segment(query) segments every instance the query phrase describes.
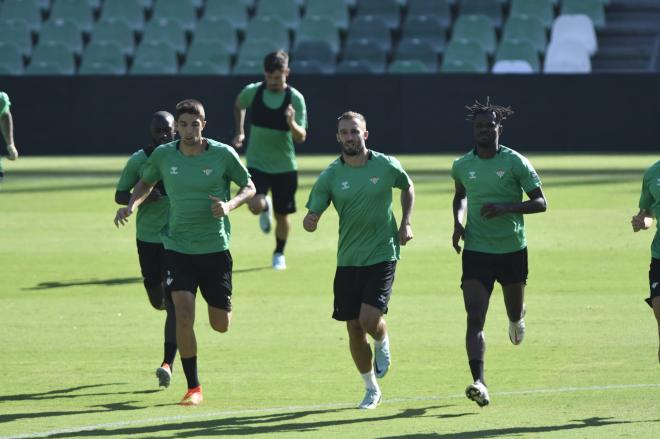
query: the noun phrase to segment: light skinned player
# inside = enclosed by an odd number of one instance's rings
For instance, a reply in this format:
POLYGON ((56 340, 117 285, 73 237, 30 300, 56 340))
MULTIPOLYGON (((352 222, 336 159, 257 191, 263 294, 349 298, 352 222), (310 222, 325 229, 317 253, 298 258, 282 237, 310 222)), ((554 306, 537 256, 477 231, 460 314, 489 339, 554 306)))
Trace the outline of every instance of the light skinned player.
POLYGON ((387 325, 383 315, 387 313, 397 261, 400 256, 400 245, 406 245, 413 237, 411 218, 414 202, 414 186, 397 159, 366 148, 366 141, 369 135, 364 116, 355 112, 346 112, 339 117, 337 139, 341 146, 341 156, 323 171, 312 188, 307 204, 308 212, 303 221, 304 230, 314 232, 324 211, 333 204, 339 216, 339 237, 336 274, 334 280, 334 309, 332 317, 339 321, 345 321, 349 337, 349 347, 354 362, 365 384, 366 392, 358 407, 362 409, 374 409, 381 403, 382 393, 376 378, 383 378, 390 368, 391 358, 387 325), (398 228, 392 210, 392 188, 401 189, 402 220, 398 228), (367 336, 374 339, 373 355, 367 336))
MULTIPOLYGON (((12 114, 10 110, 11 103, 7 93, 0 91, 0 130, 2 133, 3 138, 5 142, 8 155, 7 158, 12 161, 18 159, 18 152, 14 142, 14 133, 13 135, 14 127, 12 114)), ((4 174, 0 161, 0 182, 4 176, 4 174)))

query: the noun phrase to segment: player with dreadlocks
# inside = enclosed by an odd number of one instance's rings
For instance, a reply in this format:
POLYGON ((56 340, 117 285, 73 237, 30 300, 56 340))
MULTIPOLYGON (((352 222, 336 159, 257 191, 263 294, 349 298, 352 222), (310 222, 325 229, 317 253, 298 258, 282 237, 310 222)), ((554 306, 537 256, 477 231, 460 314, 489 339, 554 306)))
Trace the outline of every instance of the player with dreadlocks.
POLYGON ((502 132, 502 122, 514 113, 511 108, 491 104, 489 97, 484 105, 478 101, 467 107, 467 120, 473 121, 473 129, 476 145, 473 150, 453 162, 452 177, 455 182, 455 194, 453 200, 454 229, 452 239, 453 246, 457 253, 461 253, 460 239, 464 240, 461 284, 467 316, 466 347, 473 383, 466 388, 466 396, 482 407, 490 403, 490 399, 484 378, 484 356, 485 350, 484 325, 491 295, 496 280, 502 285, 504 300, 509 322, 509 338, 514 345, 521 344, 525 331, 525 315, 524 292, 528 274, 527 251, 523 214, 543 212, 547 207, 540 180, 530 162, 519 153, 499 143, 502 132), (463 225, 467 198, 467 224, 463 225), (523 190, 530 200, 522 202, 523 190))

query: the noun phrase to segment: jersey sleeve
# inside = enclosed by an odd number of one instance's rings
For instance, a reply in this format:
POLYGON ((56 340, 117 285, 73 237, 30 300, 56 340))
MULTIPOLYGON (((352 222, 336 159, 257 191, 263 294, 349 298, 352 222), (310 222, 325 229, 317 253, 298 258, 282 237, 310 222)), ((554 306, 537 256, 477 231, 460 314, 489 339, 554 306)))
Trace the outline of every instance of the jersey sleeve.
POLYGON ((331 201, 331 195, 327 171, 324 171, 317 180, 311 190, 308 201, 306 204, 306 208, 310 211, 317 214, 322 214, 328 207, 331 201))
POLYGON ((451 175, 452 179, 457 182, 461 183, 461 182, 458 170, 458 160, 454 160, 453 164, 452 162, 451 175))
POLYGON ((252 83, 245 86, 238 96, 238 102, 241 108, 245 109, 251 107, 253 101, 256 94, 257 90, 261 83, 252 83))
POLYGON ((226 148, 228 156, 228 162, 226 170, 227 174, 231 181, 232 181, 240 187, 244 187, 247 185, 250 178, 250 175, 248 171, 240 160, 239 156, 233 148, 226 148))
POLYGON ((0 92, 0 116, 3 115, 7 112, 8 112, 10 107, 11 103, 8 96, 5 92, 0 92))
POLYGON ((306 129, 308 127, 307 112, 306 103, 303 95, 298 92, 292 95, 292 105, 295 110, 295 119, 297 124, 306 129))
POLYGON ((645 210, 650 213, 652 212, 652 207, 655 201, 652 194, 649 189, 650 185, 649 186, 650 174, 650 169, 645 172, 643 179, 642 188, 639 203, 639 208, 645 210))
POLYGON ((389 157, 390 164, 395 175, 394 183, 393 186, 402 190, 407 190, 412 186, 412 182, 410 178, 397 159, 393 157, 389 157))
POLYGON ((146 163, 142 173, 142 178, 145 182, 153 184, 161 180, 162 178, 160 167, 162 159, 162 151, 161 147, 157 147, 150 156, 146 163))
POLYGON ((516 160, 516 164, 514 168, 514 172, 523 190, 527 193, 537 188, 541 187, 541 181, 537 173, 529 161, 525 157, 520 157, 520 160, 516 160))
POLYGON ((122 172, 116 187, 116 191, 129 191, 133 188, 140 178, 139 171, 139 165, 133 155, 127 162, 122 172))

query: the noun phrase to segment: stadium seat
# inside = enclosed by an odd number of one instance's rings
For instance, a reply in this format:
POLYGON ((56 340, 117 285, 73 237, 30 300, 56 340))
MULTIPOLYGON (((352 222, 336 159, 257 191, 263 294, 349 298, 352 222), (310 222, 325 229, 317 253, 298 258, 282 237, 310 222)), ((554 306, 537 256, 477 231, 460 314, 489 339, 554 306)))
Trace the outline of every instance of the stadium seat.
POLYGON ((324 70, 324 68, 319 62, 312 60, 305 60, 295 59, 291 64, 291 69, 297 74, 332 74, 336 72, 334 66, 329 70, 324 70))
POLYGON ((597 51, 598 47, 596 34, 593 23, 588 16, 580 14, 581 15, 561 15, 554 21, 551 32, 551 42, 570 41, 575 41, 581 43, 592 57, 597 51))
POLYGON ((589 55, 583 45, 578 42, 568 41, 552 42, 548 46, 544 63, 544 73, 591 73, 591 63, 589 55))
POLYGON ((30 64, 26 70, 26 74, 49 74, 46 72, 51 72, 54 74, 69 74, 71 75, 75 73, 75 63, 74 56, 70 49, 65 45, 59 42, 41 41, 35 48, 33 52, 30 64))
POLYGON ((496 46, 496 40, 495 29, 491 21, 488 17, 481 15, 460 15, 454 25, 452 35, 452 40, 458 39, 477 42, 489 54, 494 54, 496 46))
POLYGON ((42 23, 41 8, 39 4, 36 0, 4 0, 0 5, 0 20, 6 21, 9 20, 24 20, 31 31, 38 31, 40 28, 42 23))
POLYGON ((487 17, 491 20, 493 25, 498 29, 501 28, 503 20, 502 17, 502 5, 496 1, 490 0, 459 0, 459 11, 460 15, 482 15, 487 17))
POLYGON ((481 45, 473 41, 457 40, 451 40, 445 49, 441 71, 457 71, 463 66, 470 71, 484 73, 488 73, 488 65, 487 54, 481 45))
POLYGON ((343 0, 307 0, 305 15, 307 17, 318 16, 327 18, 333 21, 336 27, 344 31, 348 29, 349 21, 349 13, 346 5, 343 0))
POLYGON ((31 32, 26 22, 22 20, 0 20, 0 41, 9 44, 11 44, 17 47, 22 55, 29 56, 32 51, 32 39, 31 32))
POLYGON ((187 61, 182 67, 180 71, 180 75, 229 75, 229 65, 223 66, 213 63, 202 60, 198 60, 196 61, 187 61))
POLYGON ((495 62, 492 69, 492 73, 499 74, 531 74, 535 72, 531 65, 527 61, 519 60, 501 60, 495 62))
POLYGON ((107 19, 97 23, 93 29, 92 38, 92 42, 100 42, 104 41, 114 43, 118 45, 126 55, 131 55, 134 53, 135 43, 134 35, 132 30, 126 22, 120 19, 107 19))
POLYGON ((71 21, 65 20, 57 19, 47 21, 42 27, 39 36, 40 41, 58 42, 68 47, 72 53, 81 54, 83 46, 82 35, 77 25, 71 21))
POLYGON ((191 64, 186 70, 203 70, 207 65, 211 65, 214 74, 229 74, 231 59, 231 53, 222 46, 210 41, 204 41, 196 40, 191 45, 188 51, 186 59, 186 65, 191 64), (191 63, 195 63, 194 67, 191 63))
POLYGON ((122 47, 114 42, 103 40, 98 41, 94 40, 86 48, 83 54, 82 63, 84 65, 88 63, 111 63, 123 66, 125 71, 126 55, 122 47))
POLYGON ((605 14, 604 5, 602 0, 563 0, 560 15, 572 15, 583 14, 590 18, 593 24, 596 29, 603 29, 605 26, 605 14))
POLYGON ((550 27, 554 19, 554 10, 552 0, 512 0, 509 16, 511 17, 520 16, 532 16, 538 18, 545 27, 546 29, 550 27))
POLYGON ((289 30, 294 30, 298 28, 300 21, 300 4, 295 0, 270 0, 266 1, 260 1, 257 6, 257 10, 255 19, 266 17, 275 18, 279 18, 289 30))
MULTIPOLYGON (((431 45, 427 41, 418 39, 408 39, 400 42, 397 48, 395 59, 397 61, 418 61, 424 64, 425 70, 427 73, 436 72, 438 68, 438 58, 437 53, 431 45)), ((406 67, 410 67, 410 65, 405 65, 406 67)))
POLYGON ((241 62, 245 63, 254 61, 258 63, 262 73, 263 71, 263 59, 268 54, 283 48, 272 41, 264 40, 252 40, 250 41, 246 40, 240 47, 238 54, 237 64, 241 62))
POLYGON ((371 15, 372 16, 377 16, 381 18, 390 30, 397 29, 400 24, 400 4, 395 0, 359 0, 357 4, 358 13, 358 17, 371 15))
POLYGON ((125 65, 106 61, 91 61, 83 59, 81 66, 78 72, 79 75, 125 75, 127 72, 125 65))
POLYGON ((289 33, 285 24, 277 17, 263 17, 256 17, 250 21, 246 30, 245 42, 260 41, 268 41, 273 43, 279 48, 288 51, 289 47, 289 33))
POLYGON ((246 6, 242 0, 227 0, 217 1, 207 1, 204 14, 204 20, 216 20, 223 19, 228 21, 234 29, 246 30, 248 20, 248 12, 246 6))
POLYGON ((323 41, 304 41, 296 45, 295 49, 292 55, 292 60, 297 61, 317 64, 324 73, 332 73, 335 69, 336 54, 327 42, 323 41))
POLYGON ((429 71, 426 65, 421 61, 413 59, 414 60, 396 60, 391 63, 388 67, 388 73, 393 74, 407 74, 430 73, 435 73, 435 71, 429 71))
POLYGON ((142 39, 142 42, 161 42, 168 45, 177 52, 181 54, 185 53, 187 44, 184 30, 180 22, 165 18, 154 18, 147 23, 145 27, 142 39))
POLYGON ((68 20, 72 22, 78 27, 79 31, 90 33, 94 23, 92 11, 92 7, 88 0, 56 0, 53 4, 49 19, 51 21, 58 20, 68 20))
POLYGON ((144 12, 140 0, 126 0, 118 1, 104 1, 101 14, 101 20, 123 20, 134 31, 141 31, 144 26, 144 12))
POLYGON ((524 16, 514 16, 509 18, 506 23, 503 32, 502 41, 515 41, 520 40, 530 42, 537 51, 541 54, 545 53, 547 43, 546 28, 538 17, 530 16, 524 16))
POLYGON ((45 75, 49 76, 56 75, 75 75, 75 67, 65 67, 60 63, 53 61, 32 61, 25 70, 24 75, 28 76, 35 75, 45 75))
POLYGON ((326 41, 336 55, 340 51, 340 41, 338 29, 335 24, 330 18, 317 16, 312 16, 306 15, 301 22, 298 30, 296 34, 296 46, 303 42, 310 41, 326 41))
POLYGON ((238 37, 235 29, 227 19, 214 17, 205 17, 198 22, 193 38, 194 42, 200 41, 213 43, 222 46, 231 54, 235 54, 238 49, 238 37))
POLYGON ((16 45, 0 40, 0 74, 19 75, 23 73, 23 57, 20 49, 16 45))
POLYGON ((263 75, 263 62, 255 60, 244 60, 238 62, 234 67, 232 74, 237 75, 263 75))
POLYGON ((179 23, 181 27, 187 31, 192 31, 195 27, 197 19, 195 6, 193 4, 190 0, 157 0, 154 7, 151 21, 165 19, 169 21, 175 21, 179 23))
POLYGON ((402 40, 413 39, 418 39, 426 41, 432 46, 437 53, 442 53, 446 45, 446 36, 447 30, 445 26, 434 18, 430 16, 409 16, 404 24, 402 40))
POLYGON ((384 73, 386 64, 386 51, 379 45, 373 41, 365 39, 359 40, 352 40, 348 42, 344 52, 344 61, 361 61, 369 65, 370 69, 373 73, 384 73))
POLYGON ((130 71, 130 75, 177 75, 177 69, 176 65, 167 64, 156 61, 139 61, 141 62, 134 63, 130 71))
POLYGON ((510 40, 508 41, 503 41, 499 46, 496 54, 495 61, 508 61, 521 60, 527 62, 531 67, 533 72, 540 72, 540 63, 538 53, 530 42, 518 40, 510 40))
POLYGON ((337 65, 336 72, 338 74, 365 74, 384 73, 381 71, 375 71, 373 67, 370 63, 364 61, 358 60, 345 60, 337 65))
POLYGON ((445 28, 449 27, 451 23, 451 11, 450 6, 452 2, 445 0, 408 0, 408 7, 407 20, 409 21, 414 17, 423 16, 432 17, 445 28))
POLYGON ((347 45, 354 41, 366 39, 377 44, 380 49, 387 51, 391 48, 391 37, 390 30, 383 19, 379 16, 363 15, 364 16, 359 16, 352 22, 347 39, 347 45))
POLYGON ((448 60, 443 60, 441 68, 441 73, 486 73, 482 69, 468 62, 463 61, 459 59, 450 59, 448 60))
POLYGON ((161 72, 164 74, 172 74, 176 73, 178 65, 176 51, 167 44, 160 42, 153 42, 143 41, 137 49, 130 74, 155 74, 155 72, 161 72))

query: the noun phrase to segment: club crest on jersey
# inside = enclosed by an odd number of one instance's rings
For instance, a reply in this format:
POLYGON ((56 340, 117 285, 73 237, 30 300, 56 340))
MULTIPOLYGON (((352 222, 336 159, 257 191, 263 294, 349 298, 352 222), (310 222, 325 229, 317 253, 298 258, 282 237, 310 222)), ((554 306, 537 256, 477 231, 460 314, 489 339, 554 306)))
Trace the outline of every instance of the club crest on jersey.
POLYGON ((377 184, 380 179, 379 177, 375 176, 374 176, 370 178, 370 180, 373 184, 377 184))
POLYGON ((503 170, 498 170, 496 173, 496 175, 500 178, 502 178, 505 173, 505 171, 503 170))
POLYGON ((211 168, 206 168, 202 170, 203 173, 208 176, 213 172, 213 169, 211 168))
POLYGON ((476 176, 476 171, 469 171, 469 179, 474 179, 478 178, 476 176))
POLYGON ((170 169, 170 174, 173 175, 178 175, 178 167, 174 166, 173 165, 170 169))
POLYGON ((344 181, 342 182, 341 183, 341 189, 344 190, 350 189, 350 186, 348 181, 344 181))

